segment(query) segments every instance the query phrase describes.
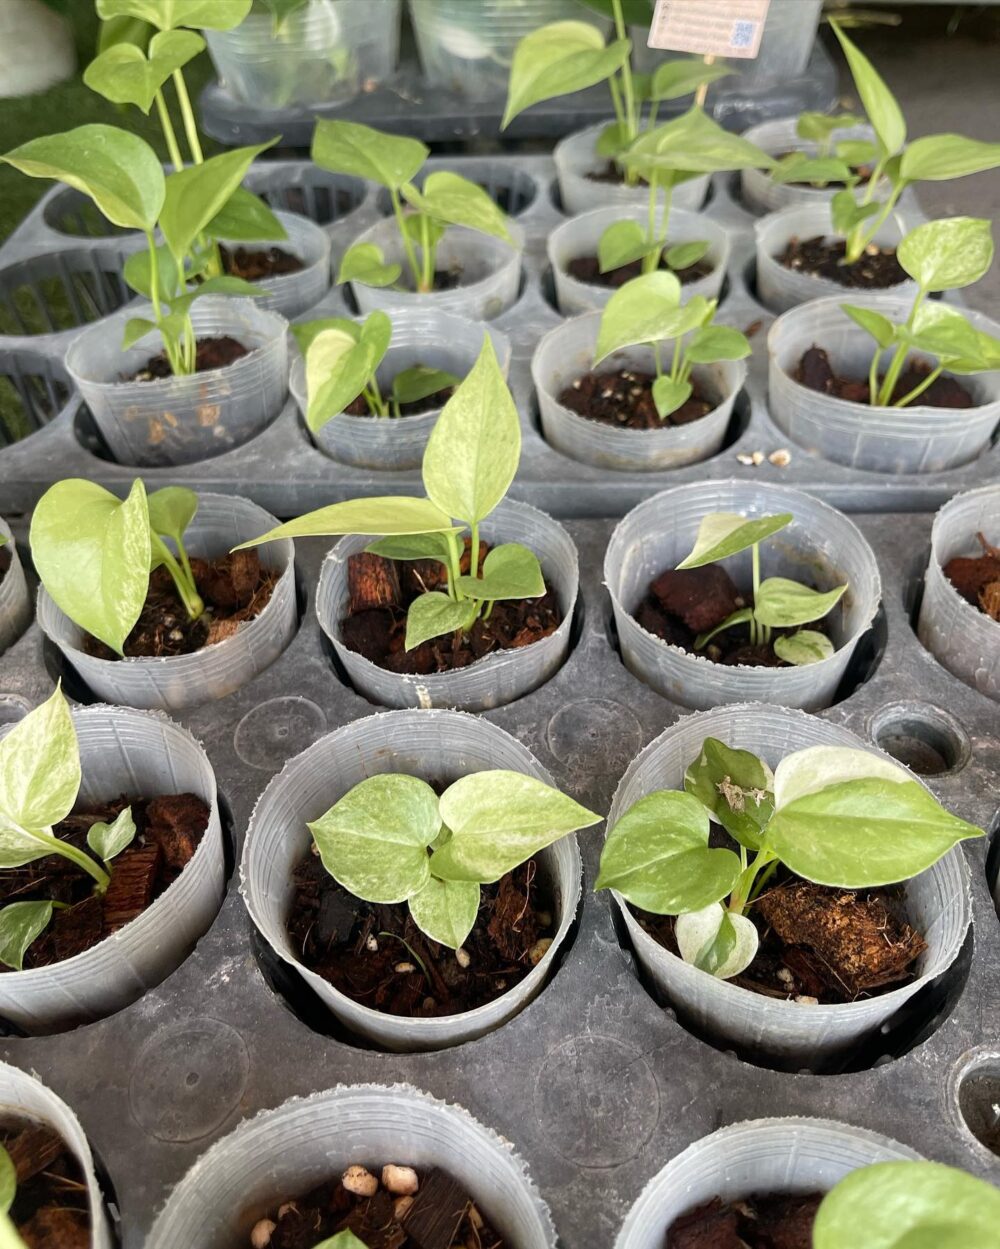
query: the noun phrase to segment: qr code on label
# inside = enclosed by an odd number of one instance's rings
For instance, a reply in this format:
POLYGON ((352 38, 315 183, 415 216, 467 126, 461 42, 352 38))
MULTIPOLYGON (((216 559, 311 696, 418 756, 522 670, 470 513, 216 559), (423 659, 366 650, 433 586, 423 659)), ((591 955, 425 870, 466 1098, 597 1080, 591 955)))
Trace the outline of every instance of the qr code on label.
POLYGON ((744 48, 752 46, 756 31, 757 23, 750 21, 736 21, 733 25, 731 44, 732 48, 744 48))

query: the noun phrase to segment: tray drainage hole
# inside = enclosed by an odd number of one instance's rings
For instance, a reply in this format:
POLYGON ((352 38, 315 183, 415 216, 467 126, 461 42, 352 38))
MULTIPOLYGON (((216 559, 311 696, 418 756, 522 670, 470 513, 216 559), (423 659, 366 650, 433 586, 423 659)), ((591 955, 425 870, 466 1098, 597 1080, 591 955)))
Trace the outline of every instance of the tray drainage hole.
POLYGON ((971 753, 969 738, 957 720, 948 713, 931 705, 915 703, 891 703, 873 716, 870 727, 871 736, 877 746, 920 776, 938 776, 961 769, 967 763, 971 753))
POLYGON ((968 1129, 985 1148, 1000 1158, 1000 1056, 994 1055, 962 1075, 958 1094, 960 1111, 968 1129))

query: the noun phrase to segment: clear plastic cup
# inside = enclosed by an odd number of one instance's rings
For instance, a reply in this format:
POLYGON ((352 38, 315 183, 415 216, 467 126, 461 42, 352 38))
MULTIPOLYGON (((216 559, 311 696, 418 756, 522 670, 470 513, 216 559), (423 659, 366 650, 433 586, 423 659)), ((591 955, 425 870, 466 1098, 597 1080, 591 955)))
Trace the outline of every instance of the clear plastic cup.
POLYGON ((272 311, 288 319, 298 316, 318 303, 329 288, 331 280, 331 241, 325 230, 302 215, 277 210, 276 215, 286 230, 287 239, 278 241, 270 240, 253 242, 241 241, 228 243, 231 248, 268 249, 273 247, 297 257, 303 264, 303 268, 297 272, 263 278, 255 283, 263 292, 253 300, 258 308, 272 311))
POLYGON ((10 563, 0 582, 0 654, 10 647, 27 628, 31 620, 31 604, 24 573, 17 551, 15 539, 9 526, 0 517, 0 537, 7 540, 0 545, 0 555, 7 553, 10 557, 10 563))
MULTIPOLYGON (((747 169, 740 172, 740 191, 743 204, 754 213, 770 213, 793 205, 828 204, 833 195, 843 187, 839 184, 819 188, 809 184, 777 183, 762 169, 747 169)), ((743 137, 777 159, 793 152, 803 152, 811 156, 818 155, 815 142, 800 138, 797 132, 798 117, 786 117, 760 123, 746 130, 743 137)), ((834 131, 834 143, 849 140, 875 142, 874 130, 869 125, 858 125, 834 131)), ((877 198, 884 198, 890 187, 884 180, 878 189, 877 198)))

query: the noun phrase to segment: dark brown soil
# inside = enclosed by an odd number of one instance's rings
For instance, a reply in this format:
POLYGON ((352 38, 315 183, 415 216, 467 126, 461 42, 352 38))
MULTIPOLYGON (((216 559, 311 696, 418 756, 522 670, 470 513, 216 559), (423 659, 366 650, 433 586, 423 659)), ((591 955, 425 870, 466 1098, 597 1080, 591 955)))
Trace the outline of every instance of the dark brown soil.
MULTIPOLYGON (((507 1243, 493 1230, 463 1186, 439 1168, 418 1171, 418 1187, 414 1196, 395 1196, 380 1184, 373 1196, 359 1196, 347 1190, 340 1179, 329 1181, 301 1196, 286 1200, 271 1211, 266 1220, 273 1225, 267 1249, 308 1249, 342 1231, 349 1230, 369 1249, 507 1249, 507 1243)), ((377 1180, 383 1172, 378 1165, 363 1168, 377 1180)))
POLYGON ((588 180, 599 183, 620 185, 625 181, 625 177, 621 169, 613 161, 609 161, 599 168, 587 172, 585 176, 588 180))
POLYGON ((665 1249, 811 1249, 813 1224, 824 1193, 804 1194, 754 1194, 743 1200, 730 1203, 715 1198, 687 1212, 674 1221, 667 1233, 665 1249))
POLYGON ((42 1124, 21 1120, 7 1123, 0 1129, 0 1137, 16 1168, 17 1191, 10 1215, 28 1249, 89 1249, 91 1243, 89 1205, 85 1176, 77 1160, 58 1134, 42 1124))
POLYGON ((980 532, 977 537, 983 549, 983 555, 976 557, 954 557, 944 567, 944 574, 965 600, 996 621, 1000 622, 1000 549, 990 545, 980 532))
MULTIPOLYGON (((249 350, 229 335, 224 335, 197 340, 195 372, 200 373, 225 367, 250 354, 249 350)), ((159 380, 174 376, 165 352, 161 352, 149 359, 144 367, 131 375, 123 376, 122 381, 146 381, 159 380)))
MULTIPOLYGON (((869 403, 870 389, 867 377, 862 379, 849 378, 836 374, 825 349, 814 345, 803 354, 795 374, 795 380, 810 389, 842 399, 865 404, 869 403)), ((976 400, 970 391, 954 377, 943 373, 918 398, 917 405, 947 408, 964 409, 976 406, 976 400)), ((922 359, 907 363, 902 373, 892 396, 893 403, 903 398, 925 379, 931 370, 931 365, 922 359)))
MULTIPOLYGON (((604 287, 619 288, 642 273, 642 260, 637 260, 605 272, 601 272, 598 256, 593 255, 572 258, 566 267, 569 275, 579 281, 604 287)), ((708 259, 704 258, 683 269, 673 271, 662 257, 659 268, 675 273, 682 285, 696 281, 712 273, 714 267, 708 259)))
MULTIPOLYGON (((557 596, 548 586, 544 595, 536 599, 496 601, 488 620, 478 619, 467 634, 459 632, 428 640, 410 651, 405 651, 406 611, 413 599, 424 592, 445 588, 444 566, 434 560, 392 561, 365 552, 349 557, 348 570, 350 596, 349 610, 341 625, 343 641, 348 647, 387 671, 424 675, 463 668, 496 651, 524 647, 552 634, 563 621, 557 596)), ((470 557, 467 541, 462 567, 463 575, 469 572, 470 557)), ((482 542, 479 559, 484 559, 488 547, 482 542)))
MULTIPOLYGON (((173 883, 197 849, 208 823, 208 808, 197 795, 188 793, 130 800, 123 797, 101 805, 90 805, 71 814, 53 828, 54 835, 90 855, 85 836, 96 821, 111 823, 128 804, 138 831, 133 842, 112 861, 111 882, 104 896, 95 895, 91 876, 61 855, 51 855, 21 867, 5 869, 0 876, 0 906, 14 901, 49 900, 65 903, 68 909, 55 909, 50 925, 25 953, 24 969, 51 965, 85 951, 138 916, 173 883)), ((2 973, 11 970, 0 964, 2 973)))
POLYGON ((240 246, 232 250, 221 244, 219 248, 223 269, 227 275, 238 277, 246 281, 254 281, 301 272, 305 266, 300 258, 278 247, 254 249, 240 246))
MULTIPOLYGON (((399 416, 403 417, 420 414, 441 408, 455 392, 455 386, 448 386, 417 401, 401 404, 399 410, 399 416)), ((359 396, 346 407, 345 412, 350 415, 363 417, 372 415, 363 396, 359 396)), ((386 393, 392 393, 390 384, 386 393)))
POLYGON ((717 406, 718 401, 709 399, 695 382, 694 393, 681 407, 661 420, 656 408, 652 392, 655 374, 624 369, 601 372, 591 371, 577 379, 560 393, 558 400, 564 407, 590 420, 615 427, 639 430, 652 430, 689 424, 706 416, 717 406))
POLYGON ((860 259, 849 264, 845 263, 846 241, 837 239, 829 239, 821 235, 805 239, 792 238, 783 253, 776 257, 780 264, 789 269, 825 278, 850 288, 876 290, 893 287, 907 280, 907 275, 896 258, 895 248, 883 248, 871 243, 860 259))
POLYGON ((481 886, 480 914, 463 948, 469 956, 468 968, 461 967, 454 951, 429 939, 413 922, 407 904, 371 904, 354 897, 329 875, 317 853, 309 852, 298 865, 294 875, 295 893, 288 924, 290 937, 303 963, 353 1000, 387 1014, 423 1018, 458 1014, 492 1001, 521 981, 542 957, 553 935, 553 900, 539 877, 535 860, 530 860, 495 884, 481 886))
MULTIPOLYGON (((125 642, 124 651, 127 657, 163 657, 188 654, 232 636, 243 622, 253 619, 267 606, 280 574, 262 565, 256 550, 244 550, 230 553, 211 561, 193 557, 190 561, 196 584, 207 609, 196 621, 189 620, 169 572, 162 566, 152 572, 146 602, 138 620, 125 642)), ((83 646, 87 654, 112 661, 122 658, 96 638, 85 634, 83 646)))

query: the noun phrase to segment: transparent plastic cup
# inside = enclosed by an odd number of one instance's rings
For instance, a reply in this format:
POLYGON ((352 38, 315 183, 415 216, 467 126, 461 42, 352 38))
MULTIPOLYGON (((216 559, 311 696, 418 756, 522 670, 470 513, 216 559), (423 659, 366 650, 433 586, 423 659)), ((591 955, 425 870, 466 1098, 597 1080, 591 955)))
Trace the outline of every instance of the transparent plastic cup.
POLYGON ((27 628, 31 620, 31 604, 24 573, 17 551, 16 542, 9 526, 0 517, 0 540, 0 559, 5 552, 10 558, 10 564, 0 580, 0 654, 10 647, 27 628))
MULTIPOLYGON (((769 998, 703 972, 665 949, 643 930, 620 894, 613 894, 642 969, 686 1019, 721 1040, 790 1066, 811 1067, 844 1055, 889 1022, 903 1004, 952 965, 963 943, 971 921, 970 872, 961 849, 955 849, 926 871, 904 883, 905 903, 911 924, 926 940, 928 949, 919 958, 915 980, 875 997, 843 1004, 815 1005, 769 998)), ((682 718, 651 743, 631 762, 614 796, 607 823, 609 831, 636 801, 657 789, 682 790, 685 768, 698 756, 704 739, 714 736, 730 746, 758 754, 773 769, 785 755, 811 746, 841 746, 860 749, 895 762, 846 728, 796 710, 754 703, 721 707, 682 718)))
MULTIPOLYGON (((666 425, 656 430, 618 429, 576 414, 558 401, 563 390, 592 369, 601 314, 594 311, 567 321, 547 333, 540 341, 531 362, 543 434, 550 446, 574 459, 599 467, 620 470, 660 471, 706 460, 720 449, 731 418, 733 407, 747 377, 744 361, 724 361, 694 368, 692 376, 705 392, 718 400, 714 409, 699 420, 679 426, 666 425)), ((650 373, 656 368, 651 347, 632 347, 614 353, 598 367, 611 371, 627 367, 650 373)))
MULTIPOLYGON (((748 169, 740 172, 740 193, 744 205, 753 212, 770 213, 793 205, 828 204, 833 195, 843 187, 839 184, 819 188, 809 184, 777 183, 762 169, 748 169)), ((787 117, 763 122, 744 131, 743 137, 777 159, 793 152, 803 152, 811 156, 817 155, 817 146, 814 142, 800 138, 797 132, 798 117, 787 117)), ((874 130, 869 125, 859 125, 834 131, 834 143, 850 140, 875 142, 874 130)), ((888 193, 889 184, 883 180, 875 196, 881 200, 888 193)))
POLYGON ((296 317, 319 302, 329 288, 331 280, 331 241, 326 231, 302 215, 277 210, 276 215, 287 232, 287 240, 273 240, 228 242, 229 247, 267 250, 273 247, 297 257, 304 265, 300 271, 261 279, 254 284, 261 288, 262 294, 253 300, 256 307, 272 311, 288 319, 296 317))
POLYGON ((293 872, 312 842, 306 822, 316 820, 358 783, 372 775, 388 772, 408 774, 443 785, 476 771, 498 769, 520 772, 552 785, 551 778, 525 746, 490 722, 463 712, 406 710, 367 716, 328 735, 289 762, 259 798, 248 831, 241 867, 241 889, 252 919, 276 955, 295 970, 344 1026, 389 1050, 408 1052, 445 1048, 485 1035, 514 1017, 542 990, 576 915, 581 892, 582 864, 575 837, 564 838, 539 854, 538 863, 554 894, 556 930, 552 946, 523 980, 490 1003, 462 1013, 434 1018, 413 1018, 388 1014, 355 1002, 301 962, 286 929, 294 897, 293 872))

